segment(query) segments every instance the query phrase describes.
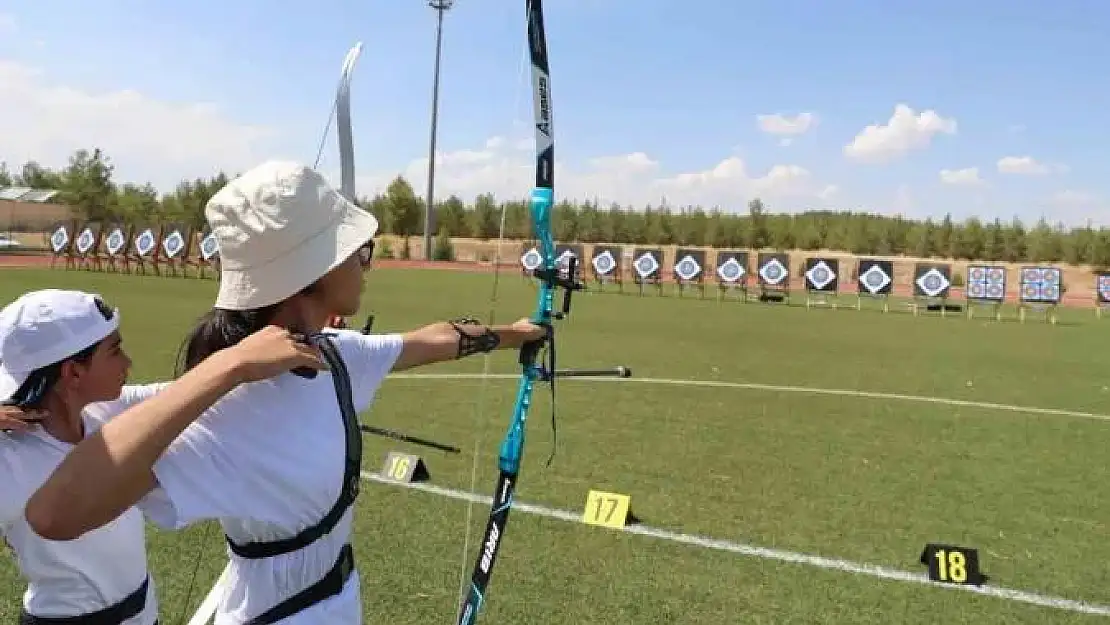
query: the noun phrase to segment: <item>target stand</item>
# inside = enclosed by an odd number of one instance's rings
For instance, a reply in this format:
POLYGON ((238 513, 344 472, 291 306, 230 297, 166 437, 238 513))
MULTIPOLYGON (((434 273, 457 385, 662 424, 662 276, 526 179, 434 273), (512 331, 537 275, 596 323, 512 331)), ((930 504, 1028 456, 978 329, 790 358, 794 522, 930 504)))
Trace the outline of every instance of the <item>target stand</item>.
POLYGON ((146 275, 148 266, 155 275, 161 275, 159 264, 159 252, 158 245, 161 238, 163 227, 158 225, 137 226, 133 231, 134 237, 130 245, 127 260, 128 264, 133 267, 135 272, 141 275, 146 275))
POLYGON ((790 304, 791 291, 790 284, 791 275, 789 270, 790 262, 788 254, 784 253, 758 253, 758 267, 757 274, 759 290, 759 302, 772 302, 790 304))
POLYGON ((705 295, 704 273, 705 257, 705 250, 678 248, 675 255, 676 261, 672 269, 675 280, 675 284, 679 297, 683 297, 685 290, 689 288, 698 290, 699 298, 704 299, 705 295))
POLYGON ((622 252, 620 248, 615 246, 594 246, 591 252, 591 270, 598 292, 604 292, 604 286, 616 283, 618 292, 623 293, 623 269, 621 265, 622 252))
POLYGON ((102 224, 90 221, 85 223, 80 230, 74 245, 76 264, 77 269, 88 271, 102 271, 103 267, 102 261, 103 257, 100 251, 103 234, 102 224))
POLYGON ((54 224, 50 235, 46 237, 51 253, 50 267, 52 270, 60 259, 63 263, 63 269, 69 270, 76 268, 74 251, 77 225, 76 219, 69 222, 59 222, 54 224))
POLYGON ((637 247, 634 251, 634 260, 632 264, 634 282, 638 287, 640 296, 643 297, 645 285, 654 286, 658 296, 663 294, 662 267, 663 251, 654 248, 646 249, 637 247))
POLYGON ((856 280, 857 280, 857 293, 856 310, 862 310, 862 302, 864 298, 879 300, 882 304, 882 312, 889 313, 889 298, 893 290, 893 262, 889 260, 865 258, 858 260, 856 280))
POLYGON ((125 227, 122 223, 115 222, 109 224, 104 231, 108 233, 104 236, 105 262, 105 271, 113 273, 132 273, 127 253, 128 246, 133 237, 133 227, 125 227))
POLYGON ((1095 275, 1095 317, 1101 319, 1104 309, 1110 306, 1110 271, 1102 271, 1095 275))
POLYGON ((1063 292, 1062 271, 1055 267, 1045 267, 1027 266, 1020 269, 1019 311, 1019 322, 1024 323, 1029 312, 1041 313, 1046 323, 1054 324, 1058 323, 1057 310, 1063 292))
POLYGON ((219 262, 219 246, 215 234, 206 228, 198 244, 199 255, 196 260, 196 264, 198 273, 198 278, 202 279, 206 277, 206 269, 211 269, 218 274, 219 262))
POLYGON ((1006 272, 1004 267, 981 265, 969 265, 967 269, 965 292, 967 320, 974 319, 976 307, 988 308, 992 317, 997 321, 1001 321, 1001 308, 1005 298, 1006 288, 1006 272))
POLYGON ((834 310, 838 308, 839 284, 839 258, 806 258, 802 275, 804 282, 806 294, 806 308, 821 306, 830 307, 834 310))
POLYGON ((747 285, 748 263, 748 251, 718 251, 716 256, 715 271, 717 287, 717 302, 728 298, 729 293, 739 293, 736 300, 746 304, 748 295, 747 285))
POLYGON ((913 315, 918 316, 922 309, 929 311, 939 307, 940 316, 945 318, 948 306, 948 301, 951 285, 951 267, 946 264, 917 263, 914 268, 913 299, 911 304, 913 315))

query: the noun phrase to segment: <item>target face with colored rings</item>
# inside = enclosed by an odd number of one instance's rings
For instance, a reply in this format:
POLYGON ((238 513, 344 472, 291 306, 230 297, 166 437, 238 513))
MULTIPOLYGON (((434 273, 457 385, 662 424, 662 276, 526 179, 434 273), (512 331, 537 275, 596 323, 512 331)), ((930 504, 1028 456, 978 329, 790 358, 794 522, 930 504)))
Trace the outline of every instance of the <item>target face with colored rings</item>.
POLYGON ((599 274, 604 275, 609 274, 615 267, 615 260, 609 250, 605 250, 604 252, 595 256, 592 261, 593 267, 599 274))
POLYGON ((642 278, 646 278, 655 272, 659 268, 659 264, 652 254, 644 253, 636 260, 634 265, 637 272, 642 278))
POLYGON ((740 263, 734 257, 730 258, 717 268, 717 274, 724 280, 728 282, 735 282, 743 275, 744 271, 740 263))
POLYGON ((121 230, 117 228, 110 233, 107 242, 107 247, 109 254, 114 255, 118 254, 124 246, 125 241, 124 236, 121 230))
POLYGON ((701 271, 701 267, 692 256, 688 255, 682 258, 677 264, 675 268, 675 272, 677 276, 684 280, 690 280, 698 276, 701 271))

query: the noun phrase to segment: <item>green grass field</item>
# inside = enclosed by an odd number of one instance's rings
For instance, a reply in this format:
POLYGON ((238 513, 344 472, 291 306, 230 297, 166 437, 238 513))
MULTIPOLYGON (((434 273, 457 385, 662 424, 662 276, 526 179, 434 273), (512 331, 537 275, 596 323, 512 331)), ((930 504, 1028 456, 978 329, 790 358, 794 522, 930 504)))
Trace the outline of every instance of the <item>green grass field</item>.
MULTIPOLYGON (((634 381, 558 381, 558 435, 555 461, 544 467, 552 446, 549 392, 537 387, 517 501, 579 514, 590 488, 626 493, 645 527, 922 574, 918 558, 926 541, 978 547, 988 585, 1104 606, 1110 604, 1110 514, 1096 508, 1110 498, 1110 413, 1110 330, 1089 311, 1063 311, 1058 325, 859 311, 588 293, 577 295, 572 316, 558 326, 560 367, 630 366, 634 381), (655 378, 786 386, 777 390, 652 383, 655 378), (993 403, 996 407, 861 395, 857 391, 993 403), (842 394, 814 393, 805 389, 842 389, 842 394), (1060 409, 1048 415, 1019 407, 1060 409)), ((480 623, 906 624, 1107 622, 1100 616, 863 573, 732 552, 514 511, 480 623)), ((356 547, 367 623, 453 623, 463 565, 469 577, 489 505, 474 504, 468 529, 466 502, 432 493, 368 481, 358 502, 356 547)), ((477 444, 477 494, 488 495, 496 478, 496 453, 514 401, 515 379, 423 379, 405 376, 386 381, 365 421, 460 445, 465 452, 453 456, 367 436, 364 469, 376 473, 390 449, 420 452, 436 486, 468 492, 477 444)), ((5 268, 0 279, 0 302, 37 287, 73 287, 100 292, 123 310, 125 344, 135 361, 135 381, 168 377, 180 336, 214 298, 214 281, 5 268)), ((433 320, 470 314, 486 320, 493 280, 486 274, 381 270, 370 273, 363 311, 376 313, 376 330, 407 329, 433 320)), ((195 610, 225 563, 224 544, 217 527, 207 524, 177 533, 150 530, 150 550, 163 608, 161 622, 176 625, 195 610)), ((532 312, 534 289, 514 272, 503 272, 498 290, 497 321, 509 321, 532 312)), ((0 559, 0 621, 14 621, 22 587, 10 559, 0 559)), ((481 373, 484 361, 477 357, 413 373, 481 373)), ((499 353, 490 362, 495 373, 516 373, 515 353, 499 353)))

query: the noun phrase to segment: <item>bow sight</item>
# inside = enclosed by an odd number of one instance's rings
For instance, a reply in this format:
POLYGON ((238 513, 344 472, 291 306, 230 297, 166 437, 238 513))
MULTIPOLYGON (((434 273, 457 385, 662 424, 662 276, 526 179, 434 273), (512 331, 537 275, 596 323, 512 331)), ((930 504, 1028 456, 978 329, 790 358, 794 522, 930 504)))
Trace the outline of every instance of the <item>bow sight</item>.
MULTIPOLYGON (((550 368, 534 365, 537 356, 544 343, 549 343, 552 350, 554 350, 554 329, 547 319, 542 319, 538 322, 547 328, 548 336, 543 340, 527 344, 521 349, 519 363, 526 367, 532 367, 536 380, 549 381, 557 377, 612 377, 627 378, 632 376, 631 369, 623 366, 601 369, 555 369, 554 351, 550 359, 550 368)), ((578 258, 571 254, 567 261, 565 273, 557 266, 549 267, 541 266, 531 271, 532 276, 538 279, 551 291, 563 289, 562 310, 550 312, 548 316, 555 320, 563 320, 570 314, 573 291, 585 290, 585 284, 577 278, 578 258)))

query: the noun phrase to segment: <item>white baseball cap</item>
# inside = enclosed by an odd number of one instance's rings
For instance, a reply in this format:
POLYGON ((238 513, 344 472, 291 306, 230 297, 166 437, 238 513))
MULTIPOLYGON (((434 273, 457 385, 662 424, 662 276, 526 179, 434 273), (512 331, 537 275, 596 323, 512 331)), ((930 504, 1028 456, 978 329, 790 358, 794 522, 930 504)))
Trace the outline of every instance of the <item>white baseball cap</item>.
POLYGON ((313 283, 357 251, 378 232, 378 220, 333 189, 319 173, 300 163, 284 161, 267 161, 246 172, 218 191, 205 206, 205 216, 217 240, 221 256, 219 289, 214 307, 235 310, 254 309, 279 302, 313 283))
POLYGON ((0 401, 8 401, 35 371, 74 355, 102 340, 118 329, 120 316, 118 309, 111 309, 95 294, 69 290, 46 289, 26 293, 0 311, 0 401))

